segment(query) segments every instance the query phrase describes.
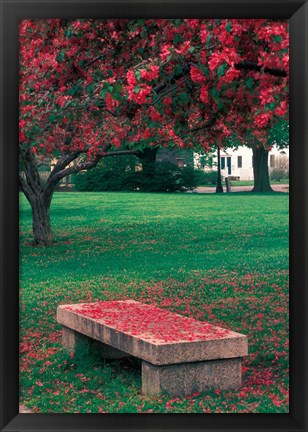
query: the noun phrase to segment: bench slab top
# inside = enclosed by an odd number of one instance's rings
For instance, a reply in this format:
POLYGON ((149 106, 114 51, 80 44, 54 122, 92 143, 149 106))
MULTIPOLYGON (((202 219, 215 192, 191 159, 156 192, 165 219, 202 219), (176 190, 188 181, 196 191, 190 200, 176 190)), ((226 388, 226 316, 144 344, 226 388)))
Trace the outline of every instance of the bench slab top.
POLYGON ((142 303, 132 300, 112 301, 64 305, 60 305, 57 310, 57 322, 69 328, 93 338, 120 350, 155 364, 167 364, 215 359, 241 357, 248 354, 247 336, 211 324, 186 317, 152 305, 142 303))

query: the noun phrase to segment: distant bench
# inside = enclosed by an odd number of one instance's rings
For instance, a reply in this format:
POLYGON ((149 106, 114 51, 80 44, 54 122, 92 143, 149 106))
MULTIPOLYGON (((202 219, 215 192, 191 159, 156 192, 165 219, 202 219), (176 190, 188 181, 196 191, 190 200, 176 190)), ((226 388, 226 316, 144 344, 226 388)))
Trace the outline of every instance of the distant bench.
POLYGON ((118 358, 129 355, 142 359, 142 393, 147 394, 159 394, 162 390, 169 393, 171 397, 189 395, 195 392, 201 392, 210 387, 221 389, 240 388, 242 380, 241 365, 242 357, 248 355, 248 345, 247 336, 203 322, 179 315, 157 307, 130 300, 124 301, 111 301, 82 304, 62 305, 57 308, 57 320, 63 327, 63 335, 62 344, 67 350, 74 351, 76 345, 80 339, 89 338, 100 342, 101 352, 105 358, 118 358))

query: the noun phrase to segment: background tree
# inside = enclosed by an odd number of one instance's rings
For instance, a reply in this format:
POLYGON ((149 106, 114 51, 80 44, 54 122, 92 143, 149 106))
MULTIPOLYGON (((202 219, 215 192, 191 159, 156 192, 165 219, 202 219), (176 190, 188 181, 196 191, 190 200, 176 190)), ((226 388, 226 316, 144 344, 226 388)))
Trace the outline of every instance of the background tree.
POLYGON ((261 143, 269 124, 287 116, 288 88, 288 27, 286 21, 259 20, 197 20, 193 19, 155 20, 72 20, 47 19, 41 20, 23 20, 20 25, 20 159, 24 174, 20 176, 20 186, 30 203, 32 210, 35 243, 48 244, 51 240, 49 210, 54 189, 60 180, 69 175, 95 166, 102 157, 118 154, 142 154, 145 148, 158 147, 200 148, 208 152, 212 143, 223 139, 234 131, 242 138, 252 133, 261 143), (41 182, 37 166, 40 157, 57 160, 45 184, 41 182))
POLYGON ((275 180, 279 182, 284 178, 288 178, 289 176, 289 159, 285 154, 284 156, 283 154, 279 156, 275 162, 275 166, 274 167, 270 169, 270 176, 271 180, 275 180))

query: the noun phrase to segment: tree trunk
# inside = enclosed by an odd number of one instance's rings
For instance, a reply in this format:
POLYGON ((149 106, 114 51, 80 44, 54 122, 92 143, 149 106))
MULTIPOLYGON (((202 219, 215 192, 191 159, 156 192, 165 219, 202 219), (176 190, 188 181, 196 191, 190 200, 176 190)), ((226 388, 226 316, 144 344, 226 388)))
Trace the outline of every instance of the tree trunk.
POLYGON ((142 166, 142 171, 144 176, 153 176, 155 172, 156 155, 159 148, 155 147, 154 148, 150 147, 152 148, 145 148, 144 150, 137 153, 137 157, 140 159, 142 166))
POLYGON ((51 199, 46 199, 43 194, 31 196, 30 202, 32 210, 32 221, 34 240, 34 244, 39 245, 45 246, 51 243, 52 237, 51 238, 50 215, 50 207, 51 199))
POLYGON ((257 148, 253 148, 253 163, 254 183, 254 187, 252 192, 273 192, 271 187, 269 178, 268 159, 269 151, 265 150, 263 146, 257 148))
POLYGON ((218 171, 217 180, 216 189, 216 193, 223 193, 222 181, 221 178, 221 167, 220 152, 220 148, 218 144, 217 149, 218 164, 217 167, 218 171))
MULTIPOLYGON (((50 207, 53 193, 60 180, 70 175, 80 171, 90 169, 96 166, 99 161, 103 156, 101 155, 96 155, 93 160, 79 160, 77 164, 71 165, 71 163, 79 158, 81 151, 74 151, 63 154, 58 160, 44 185, 41 181, 36 160, 30 146, 25 149, 20 149, 20 164, 22 171, 19 176, 19 184, 20 190, 24 193, 30 204, 32 209, 32 222, 34 238, 34 244, 46 246, 51 243, 50 211, 50 207)), ((136 154, 136 150, 123 150, 125 151, 110 152, 104 156, 108 156, 128 154, 136 154)), ((154 149, 154 164, 155 162, 157 149, 154 149)))
MULTIPOLYGON (((32 209, 32 223, 34 239, 34 244, 46 246, 51 243, 50 208, 53 193, 60 180, 76 172, 92 168, 97 165, 102 156, 98 154, 92 161, 81 161, 76 165, 70 166, 71 163, 79 157, 81 151, 71 152, 61 155, 44 185, 41 181, 36 159, 30 147, 24 149, 20 150, 20 162, 23 169, 19 176, 19 185, 29 202, 32 209)), ((122 151, 117 154, 123 154, 122 151)))
POLYGON ((41 181, 38 169, 37 161, 30 147, 20 152, 20 161, 23 167, 23 174, 20 174, 19 179, 19 184, 22 191, 23 191, 31 206, 32 212, 32 223, 34 239, 34 244, 39 245, 48 245, 51 241, 50 218, 50 207, 53 191, 54 188, 47 188, 41 181))

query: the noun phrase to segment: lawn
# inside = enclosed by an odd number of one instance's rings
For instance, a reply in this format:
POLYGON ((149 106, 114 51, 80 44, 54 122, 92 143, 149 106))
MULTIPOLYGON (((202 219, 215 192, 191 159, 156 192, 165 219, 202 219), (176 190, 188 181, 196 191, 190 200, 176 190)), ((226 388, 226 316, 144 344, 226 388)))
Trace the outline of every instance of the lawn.
MULTIPOLYGON (((254 186, 254 181, 252 180, 231 180, 231 187, 244 186, 254 186)), ((272 180, 270 182, 271 185, 282 185, 289 184, 289 178, 285 178, 280 181, 272 180)), ((211 187, 216 188, 216 184, 205 184, 199 186, 206 187, 211 187)), ((223 182, 223 186, 225 184, 224 180, 223 182)))
MULTIPOLYGON (((231 185, 234 186, 254 186, 254 181, 252 180, 246 180, 248 181, 242 180, 231 180, 231 185)), ((272 180, 270 181, 271 185, 289 184, 289 178, 283 178, 285 179, 281 179, 281 181, 272 180)))
POLYGON ((98 413, 285 413, 289 411, 288 385, 288 230, 288 193, 261 194, 241 193, 227 195, 118 193, 71 193, 59 192, 54 195, 51 210, 51 218, 55 243, 47 248, 34 248, 31 244, 31 212, 26 200, 21 196, 20 206, 20 402, 35 412, 98 413), (249 356, 243 361, 243 387, 237 390, 221 392, 215 389, 188 397, 171 399, 167 394, 155 397, 141 395, 140 364, 135 360, 103 361, 84 345, 73 357, 61 350, 61 330, 55 319, 56 309, 59 304, 129 298, 156 305, 178 313, 225 327, 249 335, 249 356))

